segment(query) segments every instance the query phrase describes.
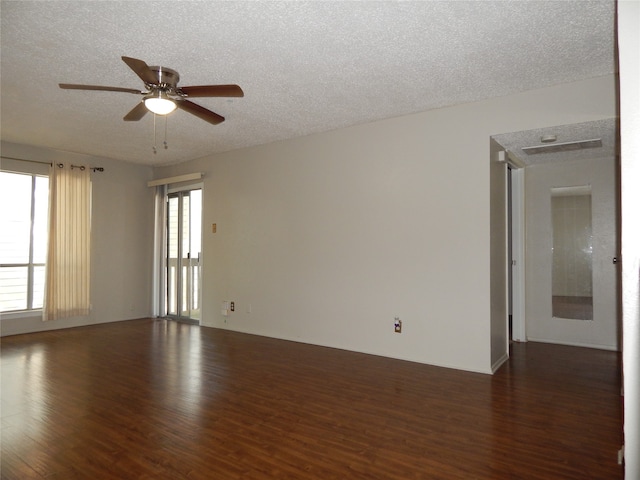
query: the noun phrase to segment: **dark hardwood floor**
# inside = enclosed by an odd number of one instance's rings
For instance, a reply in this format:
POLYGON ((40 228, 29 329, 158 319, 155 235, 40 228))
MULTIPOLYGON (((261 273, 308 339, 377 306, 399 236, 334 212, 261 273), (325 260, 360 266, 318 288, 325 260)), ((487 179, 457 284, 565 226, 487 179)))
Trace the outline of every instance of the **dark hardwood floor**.
POLYGON ((391 359, 160 320, 140 320, 3 338, 1 384, 1 479, 315 479, 622 479, 623 471, 616 461, 622 438, 619 353, 534 343, 512 345, 512 359, 493 376, 458 371, 391 359))

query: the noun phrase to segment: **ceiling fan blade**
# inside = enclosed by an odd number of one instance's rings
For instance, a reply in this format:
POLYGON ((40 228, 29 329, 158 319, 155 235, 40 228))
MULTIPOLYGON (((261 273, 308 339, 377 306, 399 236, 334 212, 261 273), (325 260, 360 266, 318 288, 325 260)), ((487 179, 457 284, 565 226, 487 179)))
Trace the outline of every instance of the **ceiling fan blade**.
POLYGON ((237 85, 205 85, 203 86, 191 86, 181 87, 180 90, 189 97, 243 97, 245 92, 237 85))
POLYGON ((223 122, 225 118, 201 106, 187 100, 176 100, 177 107, 202 119, 210 123, 215 125, 223 122))
POLYGON ((153 71, 149 67, 144 61, 130 57, 122 56, 122 60, 140 77, 145 84, 157 84, 157 78, 153 71))
POLYGON ((145 106, 144 101, 142 101, 136 105, 122 120, 129 121, 137 121, 143 118, 148 111, 147 107, 145 106))
POLYGON ((100 91, 109 91, 130 93, 137 94, 144 94, 139 90, 126 88, 116 87, 102 86, 92 85, 70 84, 59 84, 59 88, 64 89, 89 90, 100 91))

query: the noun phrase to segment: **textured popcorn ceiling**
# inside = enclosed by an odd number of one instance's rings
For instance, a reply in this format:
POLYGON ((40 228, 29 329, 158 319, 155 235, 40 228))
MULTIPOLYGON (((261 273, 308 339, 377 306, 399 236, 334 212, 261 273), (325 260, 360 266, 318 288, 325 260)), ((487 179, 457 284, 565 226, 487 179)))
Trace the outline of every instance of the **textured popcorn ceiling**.
MULTIPOLYGON (((614 73, 614 1, 580 1, 264 2, 187 2, 109 1, 43 2, 1 1, 1 140, 157 165, 181 162, 206 155, 411 113, 614 73), (60 90, 57 83, 83 83, 142 89, 142 82, 119 58, 124 55, 178 70, 181 77, 180 86, 237 82, 245 91, 244 99, 203 98, 194 101, 226 117, 227 121, 215 127, 180 110, 168 117, 168 148, 153 155, 153 115, 148 115, 138 123, 121 120, 140 98, 126 93, 60 90)), ((158 122, 158 145, 163 141, 164 123, 158 122)))

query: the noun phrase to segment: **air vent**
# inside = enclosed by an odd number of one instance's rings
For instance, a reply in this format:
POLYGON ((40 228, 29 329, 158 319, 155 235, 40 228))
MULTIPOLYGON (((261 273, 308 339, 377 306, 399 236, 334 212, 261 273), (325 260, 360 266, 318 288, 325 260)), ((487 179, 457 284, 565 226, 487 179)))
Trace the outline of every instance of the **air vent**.
POLYGON ((538 154, 551 153, 566 152, 592 148, 598 148, 602 147, 602 140, 598 138, 599 139, 594 139, 579 141, 568 142, 549 144, 527 147, 523 147, 522 151, 529 155, 538 154))

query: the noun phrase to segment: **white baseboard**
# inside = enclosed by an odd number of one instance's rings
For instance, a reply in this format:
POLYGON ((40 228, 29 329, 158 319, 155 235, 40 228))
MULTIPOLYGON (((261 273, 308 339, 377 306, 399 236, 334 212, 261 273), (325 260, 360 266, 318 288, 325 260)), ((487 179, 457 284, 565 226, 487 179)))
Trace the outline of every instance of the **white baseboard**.
POLYGON ((508 361, 509 357, 508 354, 505 353, 502 357, 492 364, 491 369, 492 374, 494 374, 504 363, 508 361))
POLYGON ((612 351, 616 351, 620 350, 615 346, 611 345, 603 345, 575 342, 561 341, 539 338, 534 338, 529 336, 527 340, 531 342, 535 342, 555 344, 562 345, 579 347, 590 348, 612 351))

